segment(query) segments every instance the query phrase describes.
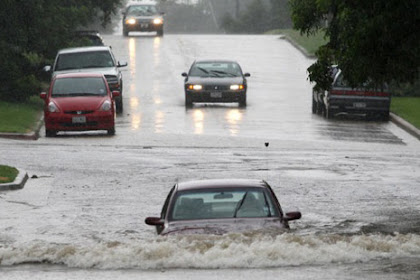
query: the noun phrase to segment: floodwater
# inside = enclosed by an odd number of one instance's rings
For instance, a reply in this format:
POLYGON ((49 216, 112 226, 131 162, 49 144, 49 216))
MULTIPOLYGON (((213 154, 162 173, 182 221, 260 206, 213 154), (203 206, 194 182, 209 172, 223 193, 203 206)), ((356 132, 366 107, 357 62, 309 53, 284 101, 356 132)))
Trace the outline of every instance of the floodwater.
POLYGON ((281 277, 285 279, 420 279, 420 144, 417 140, 393 124, 348 117, 326 120, 310 113, 310 85, 306 79, 306 68, 312 63, 286 42, 275 36, 173 35, 157 38, 149 34, 139 34, 126 38, 119 35, 104 36, 119 60, 128 62, 129 66, 124 69, 124 113, 117 117, 117 133, 113 138, 100 133, 66 133, 54 138, 41 137, 38 141, 0 140, 0 161, 26 170, 31 178, 21 191, 0 192, 0 279, 164 279, 231 279, 248 278, 271 279, 281 277), (219 236, 203 235, 160 237, 143 220, 149 216, 157 216, 169 190, 175 182, 209 178, 241 178, 264 179, 271 185, 284 209, 302 211, 302 220, 291 222, 291 230, 285 233, 257 232, 219 236), (184 104, 182 72, 186 71, 195 58, 229 58, 238 60, 245 72, 250 72, 247 106, 205 104, 186 110, 184 104))

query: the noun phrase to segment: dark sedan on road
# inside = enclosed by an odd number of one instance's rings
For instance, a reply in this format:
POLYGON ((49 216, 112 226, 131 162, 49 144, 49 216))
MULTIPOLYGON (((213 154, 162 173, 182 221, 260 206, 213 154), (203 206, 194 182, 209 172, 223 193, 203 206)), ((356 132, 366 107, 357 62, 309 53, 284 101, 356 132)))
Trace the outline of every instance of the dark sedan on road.
POLYGON ((188 73, 182 73, 182 76, 185 77, 185 104, 187 107, 191 107, 193 103, 234 102, 238 102, 241 107, 247 106, 246 105, 247 82, 246 77, 250 77, 249 73, 243 73, 239 64, 235 61, 223 60, 197 60, 192 65, 188 73))
POLYGON ((134 3, 129 3, 123 13, 123 18, 122 22, 123 30, 123 36, 128 36, 130 31, 145 32, 151 32, 156 31, 157 36, 163 36, 164 32, 164 21, 163 14, 157 11, 156 3, 150 2, 132 2, 134 3))
POLYGON ((302 217, 300 212, 289 212, 284 214, 278 201, 272 189, 265 181, 241 179, 232 179, 205 180, 177 183, 170 191, 163 206, 160 217, 147 217, 145 223, 156 227, 157 233, 162 235, 175 234, 223 234, 231 232, 243 232, 255 230, 267 230, 272 229, 281 232, 289 228, 288 222, 302 217))
POLYGON ((45 128, 47 137, 51 137, 56 135, 58 131, 76 131, 99 130, 106 130, 109 135, 115 135, 115 103, 114 99, 120 95, 119 91, 110 91, 107 81, 104 75, 100 73, 72 73, 68 74, 59 74, 53 77, 48 93, 42 92, 40 97, 45 100, 44 113, 45 128))

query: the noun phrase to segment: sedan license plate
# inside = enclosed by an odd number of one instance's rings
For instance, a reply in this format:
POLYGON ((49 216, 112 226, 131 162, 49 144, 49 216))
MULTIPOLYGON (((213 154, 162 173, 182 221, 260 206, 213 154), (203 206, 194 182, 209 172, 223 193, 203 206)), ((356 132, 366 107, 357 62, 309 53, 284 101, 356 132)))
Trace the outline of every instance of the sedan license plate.
POLYGON ((354 102, 353 105, 354 108, 364 108, 366 107, 366 103, 360 102, 354 102))
POLYGON ((222 96, 222 92, 211 92, 210 95, 211 98, 221 98, 222 96))
POLYGON ((141 24, 141 28, 147 28, 150 26, 147 24, 141 24))
POLYGON ((79 116, 77 117, 73 117, 72 119, 72 123, 86 123, 86 117, 84 116, 79 116))

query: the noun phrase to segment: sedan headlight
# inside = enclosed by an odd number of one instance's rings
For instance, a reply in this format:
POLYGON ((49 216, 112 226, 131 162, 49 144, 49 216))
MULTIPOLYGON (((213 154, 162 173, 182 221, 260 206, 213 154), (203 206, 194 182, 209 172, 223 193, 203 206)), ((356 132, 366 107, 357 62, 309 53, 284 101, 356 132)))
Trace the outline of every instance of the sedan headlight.
POLYGON ((126 20, 126 24, 132 25, 136 24, 136 19, 132 18, 130 18, 126 20))
POLYGON ((59 112, 59 110, 57 106, 54 102, 49 102, 48 107, 48 111, 52 113, 57 112, 59 112))
POLYGON ((203 86, 201 85, 193 84, 195 85, 190 85, 189 84, 188 89, 192 90, 196 90, 198 91, 203 89, 203 86))
POLYGON ((163 23, 163 20, 160 18, 155 18, 153 21, 153 22, 155 25, 159 25, 163 23))
POLYGON ((111 109, 111 102, 109 100, 105 100, 107 101, 104 101, 101 107, 101 110, 104 111, 110 111, 111 109))
POLYGON ((232 85, 230 86, 230 90, 240 90, 244 89, 244 85, 242 84, 238 84, 240 85, 232 85))

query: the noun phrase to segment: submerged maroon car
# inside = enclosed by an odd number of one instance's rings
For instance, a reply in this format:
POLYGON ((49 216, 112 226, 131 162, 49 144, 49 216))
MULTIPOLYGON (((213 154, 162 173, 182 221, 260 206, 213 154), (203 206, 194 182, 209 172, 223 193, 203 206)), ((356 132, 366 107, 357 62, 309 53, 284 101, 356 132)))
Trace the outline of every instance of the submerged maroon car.
POLYGON ((258 180, 234 179, 220 180, 206 180, 177 183, 170 191, 163 206, 160 217, 147 217, 145 223, 156 227, 157 233, 162 235, 173 234, 223 234, 233 232, 241 232, 270 229, 280 230, 289 229, 289 221, 301 218, 301 212, 290 212, 284 214, 276 197, 270 186, 264 181, 258 180))
POLYGON ((115 91, 111 92, 106 79, 104 75, 99 73, 73 73, 69 74, 59 74, 54 77, 51 83, 48 93, 41 93, 40 97, 45 100, 44 113, 45 129, 47 137, 55 136, 58 131, 76 131, 99 130, 106 130, 109 135, 115 135, 115 97, 120 96, 120 91, 115 91))

